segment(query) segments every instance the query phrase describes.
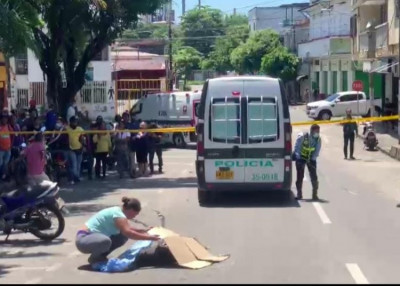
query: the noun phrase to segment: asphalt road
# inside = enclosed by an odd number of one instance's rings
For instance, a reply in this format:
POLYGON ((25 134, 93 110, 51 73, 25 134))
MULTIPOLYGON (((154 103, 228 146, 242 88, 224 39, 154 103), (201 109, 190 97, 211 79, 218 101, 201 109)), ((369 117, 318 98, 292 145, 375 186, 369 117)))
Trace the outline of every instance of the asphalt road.
MULTIPOLYGON (((323 126, 321 131, 323 144, 318 166, 321 202, 311 202, 311 184, 307 173, 304 184, 304 201, 296 202, 293 194, 275 193, 253 194, 235 194, 222 196, 215 206, 202 208, 198 205, 194 162, 195 150, 172 150, 165 152, 165 174, 136 180, 126 179, 120 180, 114 173, 103 182, 85 182, 73 189, 63 189, 62 196, 66 201, 70 213, 66 219, 66 229, 61 239, 48 244, 42 244, 28 234, 14 234, 8 244, 0 242, 0 284, 15 283, 177 283, 400 283, 398 267, 400 259, 400 220, 397 216, 400 211, 396 206, 400 198, 400 163, 379 152, 370 152, 363 150, 361 140, 356 141, 356 161, 343 160, 341 128, 337 126, 323 126), (154 210, 160 211, 166 218, 166 227, 182 234, 195 237, 217 254, 231 254, 230 258, 226 261, 201 270, 171 269, 141 269, 128 273, 107 275, 79 269, 86 263, 87 257, 77 252, 73 242, 75 234, 89 216, 104 207, 117 205, 123 195, 138 197, 144 203, 143 211, 137 219, 151 225, 159 225, 160 221, 154 210)), ((304 107, 291 107, 292 121, 305 121, 304 107)), ((301 131, 309 128, 294 128, 293 138, 301 131)), ((112 255, 118 255, 124 248, 112 255)))

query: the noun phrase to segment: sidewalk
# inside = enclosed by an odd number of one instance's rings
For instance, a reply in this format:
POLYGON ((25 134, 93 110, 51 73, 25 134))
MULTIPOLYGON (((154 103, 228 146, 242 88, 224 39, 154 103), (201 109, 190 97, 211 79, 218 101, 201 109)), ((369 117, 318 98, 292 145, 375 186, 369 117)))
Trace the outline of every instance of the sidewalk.
MULTIPOLYGON (((383 122, 378 122, 376 123, 375 124, 375 128, 378 140, 378 144, 377 149, 389 156, 396 159, 400 161, 400 147, 398 137, 397 129, 392 129, 388 127, 390 125, 388 125, 383 122)), ((362 135, 358 135, 358 136, 362 141, 363 139, 362 135)), ((361 125, 360 128, 360 134, 362 134, 362 132, 361 125)))

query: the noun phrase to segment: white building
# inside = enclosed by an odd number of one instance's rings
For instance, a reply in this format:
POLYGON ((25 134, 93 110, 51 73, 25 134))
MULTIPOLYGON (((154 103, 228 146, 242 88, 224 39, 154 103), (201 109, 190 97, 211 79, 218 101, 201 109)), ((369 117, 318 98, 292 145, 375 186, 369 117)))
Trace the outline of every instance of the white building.
POLYGON ((256 7, 252 9, 248 12, 248 19, 249 23, 250 31, 257 31, 261 30, 270 29, 274 30, 279 33, 284 32, 289 27, 293 26, 297 21, 301 21, 305 18, 302 12, 298 10, 303 9, 310 5, 307 3, 294 3, 292 4, 283 5, 276 7, 256 7))
POLYGON ((309 72, 305 75, 309 78, 308 88, 312 91, 316 89, 321 93, 327 95, 337 92, 351 89, 351 84, 354 78, 355 73, 352 61, 351 48, 350 20, 352 13, 350 0, 333 0, 331 1, 318 1, 312 2, 311 6, 302 11, 309 13, 310 19, 310 24, 309 31, 310 37, 308 42, 303 43, 298 45, 298 55, 306 66, 301 69, 309 72))
MULTIPOLYGON (((101 114, 104 117, 113 117, 115 113, 114 110, 114 100, 109 100, 108 93, 109 89, 113 86, 111 78, 112 72, 112 63, 110 53, 110 46, 97 56, 96 60, 89 63, 86 75, 86 83, 77 95, 78 109, 87 114, 92 119, 101 114)), ((14 109, 18 105, 23 108, 28 107, 30 99, 35 99, 39 109, 43 108, 47 105, 45 76, 41 69, 37 58, 31 50, 27 50, 27 53, 15 57, 11 59, 10 63, 12 71, 11 82, 11 97, 9 101, 9 110, 14 109)))

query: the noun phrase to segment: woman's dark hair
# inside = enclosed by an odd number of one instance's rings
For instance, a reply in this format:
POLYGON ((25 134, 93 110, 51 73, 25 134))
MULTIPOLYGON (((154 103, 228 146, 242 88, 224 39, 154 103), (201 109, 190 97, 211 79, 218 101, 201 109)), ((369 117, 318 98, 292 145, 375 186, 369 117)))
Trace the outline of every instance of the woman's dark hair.
POLYGON ((141 210, 141 204, 139 200, 135 198, 131 198, 123 197, 122 200, 123 204, 123 208, 126 209, 135 210, 133 211, 140 212, 141 210))

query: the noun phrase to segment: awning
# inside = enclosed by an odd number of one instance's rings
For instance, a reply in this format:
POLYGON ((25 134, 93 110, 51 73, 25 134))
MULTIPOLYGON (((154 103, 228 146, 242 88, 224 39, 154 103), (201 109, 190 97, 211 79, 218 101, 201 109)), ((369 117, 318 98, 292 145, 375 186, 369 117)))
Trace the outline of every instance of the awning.
POLYGON ((308 79, 308 75, 301 75, 297 77, 296 80, 298 82, 305 79, 308 79))

